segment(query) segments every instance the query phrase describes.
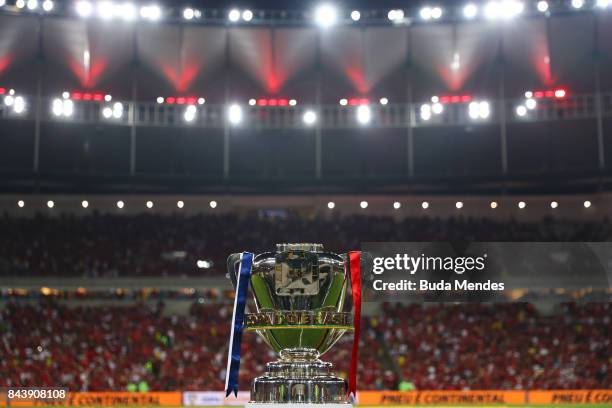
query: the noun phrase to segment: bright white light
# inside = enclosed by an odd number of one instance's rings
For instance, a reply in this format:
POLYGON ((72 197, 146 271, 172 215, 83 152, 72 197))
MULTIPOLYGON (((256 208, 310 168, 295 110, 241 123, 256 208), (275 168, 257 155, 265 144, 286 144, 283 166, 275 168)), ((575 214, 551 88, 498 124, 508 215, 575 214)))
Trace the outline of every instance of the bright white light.
POLYGON ((327 205, 328 209, 334 209, 335 207, 335 203, 332 201, 328 202, 327 205))
POLYGON ((524 209, 526 207, 526 203, 524 201, 520 201, 518 204, 518 208, 520 209, 524 209))
POLYGON ((217 207, 217 202, 213 200, 211 202, 210 200, 209 206, 214 209, 215 208, 217 207))
POLYGON ((140 8, 140 15, 143 19, 147 19, 152 21, 156 21, 160 19, 161 15, 161 10, 159 6, 155 5, 147 5, 149 6, 144 6, 140 8))
POLYGON ((44 11, 48 12, 52 10, 54 6, 53 1, 49 0, 44 0, 42 4, 42 7, 44 11))
POLYGON ((28 0, 27 3, 27 8, 30 10, 35 10, 38 6, 38 1, 36 0, 28 0))
POLYGON ((14 100, 15 100, 14 96, 10 95, 5 96, 4 99, 4 103, 5 105, 10 107, 11 106, 14 104, 14 100))
POLYGON ((431 11, 431 17, 434 19, 439 19, 442 15, 442 9, 439 7, 433 7, 431 11))
POLYGON ((177 201, 177 207, 180 209, 184 208, 184 202, 182 200, 178 200, 180 201, 177 201))
POLYGON ((185 8, 183 11, 183 18, 187 20, 189 20, 193 19, 195 14, 193 9, 191 8, 185 8))
POLYGON ((380 101, 379 101, 381 105, 387 105, 389 101, 388 102, 388 98, 384 97, 380 98, 380 101))
POLYGON ((72 100, 64 100, 62 104, 63 104, 62 111, 63 111, 63 115, 67 117, 71 117, 73 115, 74 109, 74 104, 72 100))
POLYGON ((566 95, 566 91, 563 89, 558 89, 554 91, 554 96, 557 98, 564 98, 566 95))
POLYGON ((25 110, 25 100, 24 98, 20 96, 16 96, 14 99, 14 104, 13 109, 15 113, 20 114, 24 112, 25 110))
POLYGON ((498 205, 498 203, 494 201, 493 200, 490 204, 490 206, 492 209, 496 209, 498 205))
POLYGON ((420 11, 420 15, 421 19, 426 20, 430 20, 432 17, 432 9, 429 7, 423 7, 420 11))
POLYGON ((335 24, 337 17, 337 13, 336 9, 332 6, 328 4, 324 4, 320 6, 315 10, 315 20, 318 25, 323 28, 328 28, 335 24))
POLYGON ((534 99, 527 99, 525 103, 525 107, 526 105, 527 109, 532 110, 536 108, 537 104, 536 100, 534 99))
POLYGON ((403 21, 404 17, 404 11, 400 9, 394 9, 389 11, 387 16, 389 20, 395 22, 399 22, 403 21))
POLYGON ((124 3, 119 5, 115 5, 114 12, 115 16, 123 19, 127 21, 133 21, 136 17, 136 9, 134 5, 130 3, 124 3))
POLYGON ((471 119, 487 119, 490 115, 490 106, 488 102, 484 101, 472 101, 468 106, 468 114, 471 119))
POLYGON ((457 71, 455 70, 459 70, 461 66, 460 59, 460 54, 457 52, 455 52, 453 56, 453 59, 450 65, 451 69, 457 71))
POLYGON ((91 3, 91 2, 83 0, 76 2, 76 10, 78 15, 85 18, 90 17, 93 11, 93 7, 91 3))
POLYGON ((186 109, 184 113, 184 120, 187 122, 191 122, 195 120, 197 112, 197 108, 193 105, 189 105, 186 109))
POLYGON ((156 100, 158 104, 163 104, 164 102, 164 98, 160 96, 159 98, 158 96, 156 100))
POLYGON ((15 4, 17 8, 21 9, 25 7, 25 0, 17 0, 15 4))
POLYGON ((357 120, 360 124, 365 125, 371 122, 371 110, 369 106, 365 105, 359 105, 357 109, 357 120))
POLYGON ((248 10, 244 10, 242 14, 242 18, 244 21, 249 22, 253 19, 253 13, 252 11, 247 9, 248 10))
POLYGON ((360 202, 360 206, 362 209, 366 209, 368 206, 368 202, 366 201, 362 201, 360 202))
POLYGON ((202 260, 198 260, 196 263, 197 267, 201 269, 206 269, 211 267, 212 266, 210 261, 202 260))
POLYGON ((524 95, 525 97, 525 98, 529 99, 533 97, 533 92, 531 91, 526 91, 524 95))
POLYGON ((396 209, 396 210, 401 208, 401 203, 399 202, 394 202, 393 204, 393 208, 396 209))
POLYGON ((6 4, 6 0, 0 0, 0 7, 4 6, 6 4))
POLYGON ((146 203, 146 207, 150 209, 153 208, 154 204, 152 201, 147 201, 146 203))
POLYGON ((19 208, 23 208, 25 206, 25 202, 23 200, 19 200, 17 203, 17 204, 19 208))
POLYGON ((233 104, 229 107, 228 112, 228 118, 231 124, 238 124, 242 122, 243 116, 242 109, 239 105, 235 104, 233 104))
POLYGON ((456 204, 456 208, 459 209, 463 208, 463 202, 459 201, 457 201, 456 204))
POLYGON ((572 0, 571 3, 572 7, 576 9, 579 9, 583 7, 584 5, 584 0, 572 0))
POLYGON ((54 99, 52 105, 52 112, 54 116, 61 116, 63 113, 63 101, 59 99, 54 99))
POLYGON ((113 104, 112 115, 115 119, 119 119, 122 117, 123 113, 123 105, 119 102, 115 102, 117 103, 113 104))
POLYGON ((289 105, 292 106, 296 106, 297 104, 297 100, 295 99, 290 99, 289 101, 289 105))
POLYGON ((108 94, 104 96, 104 100, 107 102, 110 102, 112 100, 112 96, 109 94, 108 94))
POLYGON ((114 4, 109 1, 103 1, 99 3, 98 2, 97 11, 99 16, 104 19, 109 19, 113 17, 115 12, 114 4))
POLYGON ((248 103, 251 106, 255 106, 256 104, 256 100, 254 99, 250 99, 248 103))
POLYGON ((587 200, 583 202, 583 204, 585 208, 590 208, 591 206, 591 202, 587 200))
POLYGON ((124 208, 125 205, 123 201, 120 200, 119 202, 118 200, 116 204, 117 208, 121 209, 124 208))
POLYGON ((463 14, 465 18, 470 19, 471 19, 477 16, 478 12, 478 8, 475 4, 472 3, 466 4, 463 9, 463 14))
POLYGON ((441 114, 443 111, 443 105, 440 103, 434 103, 432 107, 432 110, 434 114, 441 114))
POLYGON ((427 121, 431 118, 432 114, 431 110, 431 106, 428 104, 422 104, 420 108, 420 116, 422 120, 427 121))
POLYGON ((610 0, 597 0, 596 2, 596 6, 603 9, 607 8, 610 4, 610 0))
POLYGON ((205 102, 205 98, 201 97, 197 99, 197 101, 199 105, 201 105, 205 104, 206 100, 205 102))
POLYGON ((62 94, 62 98, 65 99, 69 99, 70 95, 69 92, 65 91, 62 94))
POLYGON ((361 16, 360 12, 356 10, 352 11, 350 16, 353 21, 359 21, 361 16))
POLYGON ((232 9, 229 13, 228 15, 228 19, 232 22, 237 22, 240 18, 240 11, 236 9, 232 9))
POLYGON ((428 209, 429 207, 429 203, 427 201, 423 201, 425 202, 422 202, 421 207, 424 209, 428 209))
POLYGON ((48 201, 47 202, 47 207, 49 208, 53 208, 54 206, 54 201, 50 200, 48 201))
POLYGON ((556 209, 558 206, 558 202, 554 201, 553 200, 550 204, 550 205, 552 209, 556 209))
POLYGON ((339 104, 342 106, 346 106, 348 102, 347 99, 343 98, 341 100, 340 98, 339 104))
POLYGON ((81 204, 83 208, 88 208, 89 204, 87 200, 83 200, 81 204))
POLYGON ((111 118, 113 114, 113 110, 109 107, 105 107, 102 111, 103 116, 107 119, 111 118))
POLYGON ((549 6, 547 1, 543 0, 542 0, 537 3, 537 10, 541 12, 545 12, 548 11, 549 6))
POLYGON ((522 2, 515 0, 505 0, 501 1, 490 1, 485 7, 485 16, 490 19, 498 19, 496 18, 510 19, 523 12, 524 6, 522 2))
POLYGON ((479 104, 480 118, 485 119, 489 117, 490 115, 490 107, 489 103, 485 101, 481 101, 479 104))
POLYGON ((315 123, 317 118, 315 112, 311 110, 307 110, 303 115, 303 122, 307 125, 311 125, 315 123))
POLYGON ((516 108, 516 112, 517 116, 522 117, 524 117, 527 113, 527 109, 524 105, 520 105, 516 108))

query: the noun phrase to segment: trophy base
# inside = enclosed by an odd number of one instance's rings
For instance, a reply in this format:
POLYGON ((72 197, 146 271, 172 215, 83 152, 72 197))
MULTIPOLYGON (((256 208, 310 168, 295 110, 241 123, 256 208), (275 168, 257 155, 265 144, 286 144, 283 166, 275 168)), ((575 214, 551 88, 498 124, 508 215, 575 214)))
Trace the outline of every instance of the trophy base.
POLYGON ((315 350, 309 349, 291 349, 280 351, 281 360, 267 364, 268 371, 264 376, 258 377, 254 380, 251 392, 251 399, 249 403, 260 408, 270 406, 284 405, 288 403, 320 407, 324 408, 350 405, 347 396, 348 384, 343 378, 335 376, 331 370, 332 364, 318 360, 319 353, 315 350))

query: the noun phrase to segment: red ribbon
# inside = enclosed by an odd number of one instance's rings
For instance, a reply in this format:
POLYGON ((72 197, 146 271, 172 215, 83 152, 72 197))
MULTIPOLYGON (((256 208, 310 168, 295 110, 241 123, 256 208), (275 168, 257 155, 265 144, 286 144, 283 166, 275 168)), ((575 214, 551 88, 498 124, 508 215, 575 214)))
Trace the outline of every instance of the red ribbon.
POLYGON ((354 336, 353 340, 351 364, 349 374, 349 387, 348 394, 356 398, 357 386, 357 381, 356 381, 358 361, 358 354, 360 335, 361 305, 361 280, 360 265, 361 251, 351 251, 349 254, 349 268, 351 280, 353 302, 354 306, 354 336))

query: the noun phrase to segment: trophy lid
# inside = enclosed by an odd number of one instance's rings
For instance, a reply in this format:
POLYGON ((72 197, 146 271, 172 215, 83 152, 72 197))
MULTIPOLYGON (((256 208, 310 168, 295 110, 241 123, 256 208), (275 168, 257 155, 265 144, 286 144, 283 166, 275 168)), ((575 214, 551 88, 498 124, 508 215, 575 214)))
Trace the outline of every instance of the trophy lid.
POLYGON ((323 252, 323 245, 318 243, 281 243, 276 245, 276 252, 296 251, 319 252, 323 252))

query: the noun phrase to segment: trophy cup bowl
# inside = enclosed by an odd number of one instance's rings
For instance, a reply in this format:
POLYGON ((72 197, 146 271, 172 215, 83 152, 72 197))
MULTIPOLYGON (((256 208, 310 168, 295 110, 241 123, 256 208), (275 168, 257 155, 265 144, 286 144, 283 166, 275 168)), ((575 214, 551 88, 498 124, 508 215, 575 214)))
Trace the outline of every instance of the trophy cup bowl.
MULTIPOLYGON (((344 311, 348 280, 345 270, 345 257, 323 250, 322 244, 277 244, 276 251, 255 255, 250 280, 255 302, 255 312, 245 314, 245 331, 255 331, 280 357, 279 361, 267 363, 267 374, 254 379, 251 390, 251 404, 301 403, 328 404, 347 403, 347 382, 342 378, 335 376, 330 363, 323 362, 318 358, 329 350, 345 332, 353 330, 352 314, 344 311)), ((240 254, 233 254, 228 259, 229 276, 235 286, 240 254)))

